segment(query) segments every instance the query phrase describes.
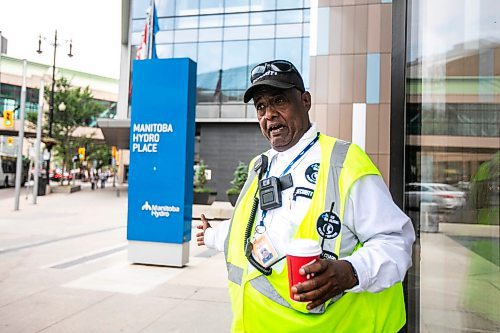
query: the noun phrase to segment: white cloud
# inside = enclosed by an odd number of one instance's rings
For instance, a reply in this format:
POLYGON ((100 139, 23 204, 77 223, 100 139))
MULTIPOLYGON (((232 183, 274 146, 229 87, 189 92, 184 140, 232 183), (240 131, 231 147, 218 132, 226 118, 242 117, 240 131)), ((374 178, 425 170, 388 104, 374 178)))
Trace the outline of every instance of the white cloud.
POLYGON ((58 29, 58 38, 61 42, 57 52, 56 67, 63 67, 110 77, 119 78, 120 51, 121 15, 121 0, 115 0, 77 0, 25 0, 9 1, 1 0, 0 5, 0 30, 3 36, 8 39, 8 51, 6 55, 51 65, 53 60, 53 47, 49 44, 53 43, 54 31, 58 29), (35 52, 38 46, 38 37, 40 33, 48 38, 41 47, 44 52, 40 55, 35 52), (68 51, 68 46, 63 40, 73 39, 73 49, 74 57, 70 58, 66 55, 68 51))

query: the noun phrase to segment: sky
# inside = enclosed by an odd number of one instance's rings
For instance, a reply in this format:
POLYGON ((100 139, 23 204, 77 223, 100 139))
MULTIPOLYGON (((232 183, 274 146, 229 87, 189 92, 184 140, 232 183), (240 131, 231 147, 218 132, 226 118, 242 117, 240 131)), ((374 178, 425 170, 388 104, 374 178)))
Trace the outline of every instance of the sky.
POLYGON ((0 0, 0 30, 2 34, 8 41, 7 55, 18 58, 50 65, 53 63, 53 49, 54 31, 58 30, 58 44, 56 60, 56 67, 62 67, 90 73, 113 78, 119 78, 121 27, 121 0, 0 0), (48 39, 42 41, 42 54, 37 54, 38 38, 40 34, 48 39), (73 57, 68 57, 69 44, 64 41, 73 39, 73 57))

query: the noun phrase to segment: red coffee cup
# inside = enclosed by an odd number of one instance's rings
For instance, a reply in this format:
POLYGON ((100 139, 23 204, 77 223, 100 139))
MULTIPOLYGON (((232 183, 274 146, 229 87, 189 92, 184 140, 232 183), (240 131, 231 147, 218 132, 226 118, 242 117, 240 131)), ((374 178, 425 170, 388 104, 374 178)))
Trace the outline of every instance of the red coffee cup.
POLYGON ((305 281, 310 277, 299 274, 299 269, 303 267, 311 264, 319 260, 322 251, 318 242, 310 239, 295 239, 289 244, 287 252, 287 260, 289 284, 290 298, 293 299, 293 294, 291 290, 292 286, 305 281))

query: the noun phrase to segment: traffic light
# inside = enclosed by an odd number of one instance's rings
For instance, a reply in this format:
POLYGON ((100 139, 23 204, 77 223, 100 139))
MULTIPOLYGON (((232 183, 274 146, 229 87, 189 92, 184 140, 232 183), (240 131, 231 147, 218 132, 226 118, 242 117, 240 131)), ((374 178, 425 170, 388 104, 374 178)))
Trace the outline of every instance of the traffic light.
POLYGON ((115 158, 116 158, 116 155, 117 151, 116 146, 112 146, 112 157, 115 158))
POLYGON ((3 122, 5 127, 14 127, 14 112, 10 110, 4 110, 3 113, 3 122))
POLYGON ((85 148, 83 147, 79 147, 78 150, 78 154, 80 161, 83 161, 85 158, 85 148))

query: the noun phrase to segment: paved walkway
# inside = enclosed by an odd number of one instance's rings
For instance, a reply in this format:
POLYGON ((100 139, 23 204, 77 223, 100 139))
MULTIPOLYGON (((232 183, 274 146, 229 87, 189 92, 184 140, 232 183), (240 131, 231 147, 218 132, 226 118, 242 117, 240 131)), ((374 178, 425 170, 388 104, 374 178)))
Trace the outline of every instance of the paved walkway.
MULTIPOLYGON (((231 313, 226 283, 226 275, 223 254, 204 248, 199 248, 191 241, 189 264, 183 268, 175 268, 129 264, 127 260, 126 221, 127 195, 122 189, 120 197, 112 187, 91 191, 87 186, 80 192, 69 194, 55 194, 39 197, 37 205, 31 204, 31 196, 27 201, 23 193, 20 204, 20 211, 13 211, 14 199, 6 195, 0 196, 0 332, 229 332, 231 313)), ((228 214, 228 206, 223 203, 213 206, 217 209, 208 214, 228 214)), ((200 222, 194 221, 193 226, 200 222)))

